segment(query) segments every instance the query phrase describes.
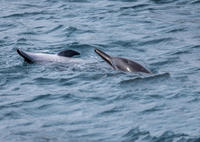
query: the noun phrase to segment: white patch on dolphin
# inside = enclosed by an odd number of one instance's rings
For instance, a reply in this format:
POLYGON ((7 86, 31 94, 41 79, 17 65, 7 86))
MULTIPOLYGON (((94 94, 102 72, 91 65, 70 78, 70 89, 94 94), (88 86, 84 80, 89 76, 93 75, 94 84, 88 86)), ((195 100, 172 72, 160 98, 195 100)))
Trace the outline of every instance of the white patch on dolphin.
POLYGON ((81 62, 84 60, 77 58, 71 58, 76 55, 80 55, 81 54, 76 51, 72 50, 66 50, 62 51, 57 54, 53 54, 39 53, 26 52, 19 49, 17 49, 17 53, 22 57, 23 57, 26 62, 30 63, 47 62, 51 62, 68 63, 76 63, 81 62))

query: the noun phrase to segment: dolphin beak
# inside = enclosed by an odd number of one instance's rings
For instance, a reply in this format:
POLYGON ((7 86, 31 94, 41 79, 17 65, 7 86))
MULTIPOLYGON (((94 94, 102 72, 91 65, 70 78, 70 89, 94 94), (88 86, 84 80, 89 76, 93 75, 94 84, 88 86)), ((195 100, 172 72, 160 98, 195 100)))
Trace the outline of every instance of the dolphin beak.
POLYGON ((104 60, 113 67, 112 65, 112 61, 111 58, 113 58, 102 51, 96 48, 94 51, 104 60))

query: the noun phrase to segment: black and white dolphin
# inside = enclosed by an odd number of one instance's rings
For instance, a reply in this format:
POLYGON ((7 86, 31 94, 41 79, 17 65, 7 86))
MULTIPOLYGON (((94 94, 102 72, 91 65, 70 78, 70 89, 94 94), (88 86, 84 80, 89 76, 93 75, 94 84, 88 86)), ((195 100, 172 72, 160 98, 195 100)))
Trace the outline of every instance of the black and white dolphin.
POLYGON ((22 57, 23 57, 26 62, 31 63, 48 62, 55 62, 66 63, 71 62, 69 63, 73 62, 71 63, 75 62, 74 63, 82 61, 81 59, 75 58, 70 58, 76 55, 80 55, 80 53, 76 51, 72 50, 66 50, 62 51, 57 54, 53 54, 39 53, 26 52, 21 50, 22 49, 17 49, 17 53, 22 57))
POLYGON ((115 69, 120 70, 126 72, 136 72, 151 73, 150 71, 146 69, 141 65, 138 63, 131 60, 125 58, 115 57, 110 56, 102 51, 98 49, 95 49, 95 52, 110 65, 115 69))

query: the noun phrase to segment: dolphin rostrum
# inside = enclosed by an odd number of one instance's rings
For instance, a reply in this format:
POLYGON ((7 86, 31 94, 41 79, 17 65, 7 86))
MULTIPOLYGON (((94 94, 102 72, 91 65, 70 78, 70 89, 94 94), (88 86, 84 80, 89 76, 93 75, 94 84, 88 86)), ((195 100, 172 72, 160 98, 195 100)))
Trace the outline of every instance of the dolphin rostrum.
POLYGON ((59 62, 63 63, 70 62, 77 62, 81 61, 81 59, 75 58, 69 58, 74 56, 76 55, 80 55, 81 54, 76 51, 72 50, 66 50, 62 51, 57 54, 53 54, 39 53, 34 53, 22 51, 21 49, 17 49, 17 53, 22 57, 23 57, 26 62, 30 63, 47 62, 59 62))
POLYGON ((120 70, 126 72, 136 72, 151 73, 150 71, 146 69, 141 65, 138 63, 131 60, 125 58, 115 57, 110 56, 102 51, 98 49, 95 49, 95 52, 103 59, 111 66, 114 68, 112 69, 120 70))

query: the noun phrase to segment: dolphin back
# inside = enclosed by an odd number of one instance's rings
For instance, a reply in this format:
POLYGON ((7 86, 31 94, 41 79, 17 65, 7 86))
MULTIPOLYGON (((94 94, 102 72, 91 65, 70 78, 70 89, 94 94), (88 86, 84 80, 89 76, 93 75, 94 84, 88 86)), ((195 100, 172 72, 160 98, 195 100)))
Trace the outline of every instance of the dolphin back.
POLYGON ((74 62, 78 62, 80 61, 76 58, 69 58, 76 55, 80 55, 81 54, 77 52, 72 50, 66 50, 62 51, 57 54, 53 54, 41 53, 34 53, 22 51, 21 49, 17 49, 17 53, 22 57, 23 57, 26 62, 30 63, 34 63, 49 62, 60 62, 65 63, 74 62))

